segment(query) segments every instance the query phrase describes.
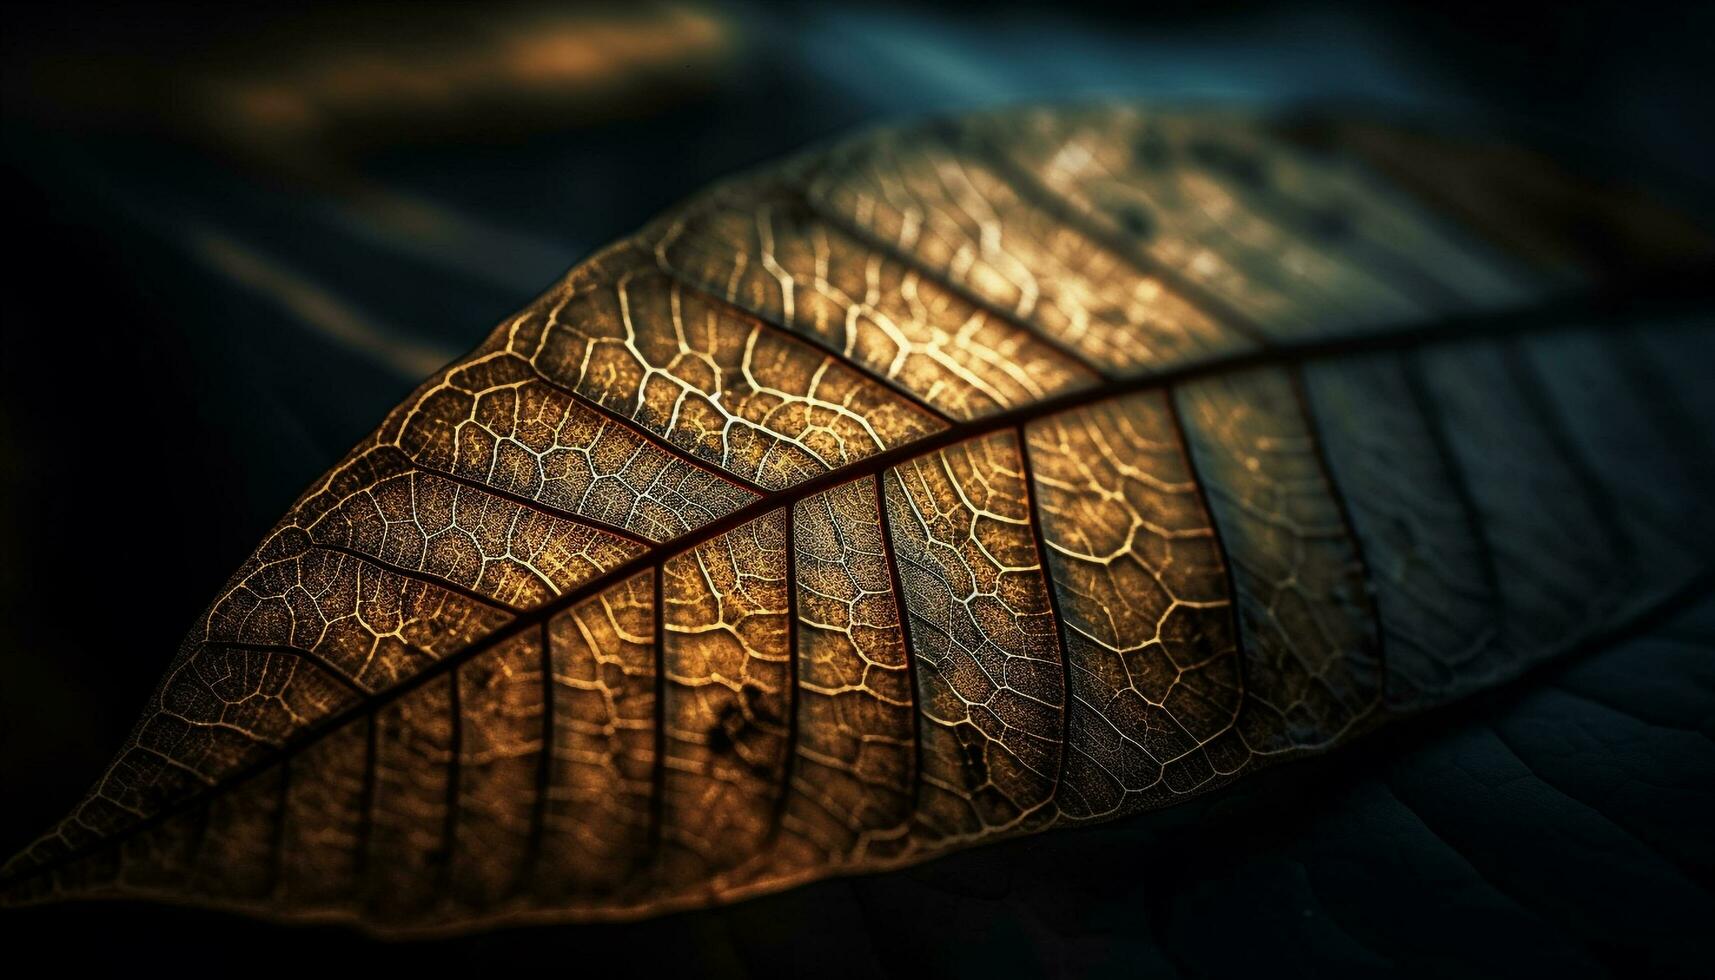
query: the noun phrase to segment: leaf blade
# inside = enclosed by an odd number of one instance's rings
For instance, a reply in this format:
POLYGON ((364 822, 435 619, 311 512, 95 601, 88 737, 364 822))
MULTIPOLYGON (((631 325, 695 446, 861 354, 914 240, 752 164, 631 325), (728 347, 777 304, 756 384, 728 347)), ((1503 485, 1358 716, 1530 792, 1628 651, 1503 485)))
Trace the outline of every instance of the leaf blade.
MULTIPOLYGON (((207 802, 193 858, 139 858, 145 866, 193 864, 186 887, 250 908, 279 906, 302 758, 335 733, 365 726, 363 784, 344 788, 362 882, 293 914, 350 916, 382 928, 436 928, 514 915, 632 916, 738 897, 837 872, 895 866, 986 838, 1150 806, 1227 781, 1261 756, 1316 750, 1380 721, 1392 702, 1366 552, 1377 525, 1343 493, 1300 364, 1321 357, 1325 383, 1358 354, 1435 342, 1422 392, 1408 383, 1420 443, 1445 450, 1438 475, 1484 470, 1458 519, 1510 535, 1489 549, 1530 592, 1521 603, 1569 610, 1616 579, 1585 576, 1611 553, 1655 547, 1580 452, 1615 443, 1598 418, 1553 416, 1554 389, 1517 383, 1521 354, 1429 326, 1402 333, 1396 325, 1495 302, 1494 282, 1460 274, 1471 294, 1402 274, 1389 232, 1419 230, 1412 246, 1460 268, 1486 253, 1373 202, 1358 210, 1356 241, 1321 251, 1297 244, 1335 179, 1296 160, 1265 207, 1251 128, 1193 126, 1171 186, 1150 184, 1147 117, 1121 112, 1114 135, 1061 137, 1059 147, 1097 146, 1122 178, 1056 179, 966 148, 958 194, 989 186, 1018 227, 1071 224, 1071 245, 1038 233, 1045 268, 1070 291, 1125 286, 1183 300, 1126 320, 1143 337, 1160 309, 1216 308, 1229 346, 1180 341, 1146 371, 1109 323, 1089 344, 1089 297, 1062 292, 1040 307, 905 232, 841 232, 825 216, 843 206, 851 223, 872 212, 814 182, 823 204, 779 219, 777 182, 730 186, 597 256, 416 394, 297 506, 191 640, 134 747, 60 836, 7 868, 15 882, 61 866, 113 826, 117 849, 207 802), (1176 702, 1182 663, 1125 726, 1071 697, 1083 682, 1070 623, 1109 613, 1069 587, 1041 502, 1069 488, 1032 464, 1032 433, 1095 412, 1133 410, 1161 396, 1182 470, 1154 480, 1195 486, 1224 588, 1241 613, 1232 644, 1201 636, 1237 679, 1176 702), (818 802, 799 774, 817 737, 874 722, 898 741, 899 719, 805 718, 806 590, 798 545, 811 500, 841 498, 860 515, 872 481, 881 545, 867 550, 888 568, 862 594, 888 593, 912 689, 912 762, 848 762, 854 781, 818 802), (616 750, 615 707, 558 709, 557 632, 574 624, 595 661, 650 634, 656 666, 583 683, 649 709, 651 788, 590 821, 615 827, 591 868, 554 844, 594 831, 580 819, 552 825, 558 731, 605 724, 607 786, 640 783, 641 745, 616 750), (1579 486, 1550 521, 1519 503, 1492 440, 1500 437, 1534 479, 1579 486), (1097 192, 1159 215, 1172 235, 1129 244, 1097 192), (871 814, 837 832, 838 809, 905 792, 911 819, 871 814), (284 693, 300 700, 289 722, 228 718, 284 693), (613 603, 641 612, 637 583, 652 574, 650 625, 619 628, 613 603), (1451 437, 1422 411, 1427 402, 1467 406, 1451 437), (1105 255, 1107 275, 1079 281, 1066 255, 1105 255), (573 611, 594 602, 611 614, 601 640, 573 611), (1095 761, 1129 742, 1140 748, 1116 775, 1095 761), (1601 540, 1557 542, 1554 527, 1596 526, 1601 540), (237 849, 211 866, 243 879, 206 878, 210 845, 237 849), (1227 254, 1210 265, 1189 250, 1207 238, 1227 254), (1216 204, 1231 222, 1214 222, 1187 203, 1216 204), (750 212, 757 230, 743 238, 732 214, 750 212), (1148 731, 1162 722, 1183 728, 1178 741, 1148 731), (281 574, 268 595, 244 583, 281 574)), ((1529 640, 1514 669, 1643 600, 1635 594, 1529 640)), ((939 221, 945 242, 972 235, 990 273, 1019 258, 989 239, 990 224, 939 221)), ((1137 623, 1114 633, 1111 653, 1149 645, 1137 623)), ((947 179, 945 158, 899 182, 923 199, 927 171, 947 179)), ((1159 581, 1182 572, 1136 551, 1136 565, 1159 581)), ((1696 573, 1685 567, 1660 574, 1653 595, 1696 573)), ((1469 688, 1459 669, 1425 701, 1469 688)))

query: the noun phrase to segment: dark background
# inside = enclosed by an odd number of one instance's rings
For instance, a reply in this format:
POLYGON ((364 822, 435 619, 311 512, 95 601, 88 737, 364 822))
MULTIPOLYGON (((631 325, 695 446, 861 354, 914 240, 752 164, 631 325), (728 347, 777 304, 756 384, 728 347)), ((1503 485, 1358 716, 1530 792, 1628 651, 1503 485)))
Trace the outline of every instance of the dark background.
MULTIPOLYGON (((0 373, 0 849, 9 854, 65 813, 110 758, 191 621, 290 501, 438 363, 458 354, 579 258, 716 178, 876 119, 1021 101, 1096 96, 1350 105, 1400 118, 1460 119, 1555 146, 1617 179, 1645 181, 1695 208, 1708 205, 1715 150, 1708 99, 1715 18, 1710 6, 1291 3, 1151 5, 1145 17, 1064 2, 906 7, 791 4, 612 11, 564 7, 394 8, 58 5, 6 10, 3 192, 8 236, 0 373), (556 56, 587 65, 579 74, 509 72, 506 45, 546 32, 569 39, 556 56), (354 59, 404 73, 378 82, 337 77, 354 59), (430 84, 448 63, 486 76, 430 84)), ((271 927, 235 917, 124 904, 5 913, 0 934, 81 964, 229 970, 490 965, 609 975, 677 965, 695 973, 1074 972, 1501 973, 1521 967, 1693 973, 1713 960, 1694 932, 1709 897, 1712 700, 1710 609, 1662 625, 1643 658, 1684 683, 1617 689, 1608 653, 1374 740, 1335 760, 1290 767, 1196 811, 982 850, 899 875, 813 887, 733 909, 624 928, 527 930, 424 946, 375 945, 344 930, 271 927), (1578 783, 1662 751, 1683 763, 1652 790, 1578 783), (1579 829, 1590 793, 1678 829, 1579 829), (1578 689, 1580 676, 1621 704, 1617 719, 1544 692, 1578 689), (1503 764, 1504 754, 1544 788, 1517 800, 1503 764), (1567 729, 1597 742, 1575 765, 1563 758, 1567 729), (1625 857, 1639 844, 1665 867, 1625 857)))

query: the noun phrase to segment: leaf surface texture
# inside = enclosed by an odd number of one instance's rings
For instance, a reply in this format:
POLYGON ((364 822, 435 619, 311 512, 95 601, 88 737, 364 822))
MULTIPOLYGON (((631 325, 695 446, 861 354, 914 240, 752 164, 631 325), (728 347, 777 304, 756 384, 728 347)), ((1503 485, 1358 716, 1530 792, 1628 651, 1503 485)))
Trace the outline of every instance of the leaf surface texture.
MULTIPOLYGON (((1708 583, 1709 407, 1686 368, 1706 341, 1707 315, 1580 318, 1568 300, 1608 281, 1612 264, 1576 242, 1521 249, 1514 224, 1465 220, 1356 134, 1228 114, 1098 108, 1018 111, 867 134, 716 187, 589 259, 417 391, 295 504, 196 624, 126 747, 78 810, 4 869, 7 900, 137 894, 413 933, 513 920, 631 918, 745 897, 836 874, 894 868, 971 844, 1172 805, 1217 789, 1268 763, 1331 748, 1385 722, 1502 681, 1708 583)), ((1587 208, 1620 250, 1671 217, 1617 213, 1593 190, 1587 208)))

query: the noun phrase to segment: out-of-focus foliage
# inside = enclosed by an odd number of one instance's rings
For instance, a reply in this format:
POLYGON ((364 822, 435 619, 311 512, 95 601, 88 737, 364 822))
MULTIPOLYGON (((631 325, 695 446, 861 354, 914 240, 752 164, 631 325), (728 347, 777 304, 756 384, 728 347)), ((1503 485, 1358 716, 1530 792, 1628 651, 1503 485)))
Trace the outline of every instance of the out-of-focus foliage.
POLYGON ((310 9, 295 15, 263 10, 192 23, 164 50, 90 24, 91 29, 13 52, 8 67, 8 109, 85 131, 116 130, 185 136, 216 152, 238 154, 247 166, 337 178, 365 149, 511 136, 549 129, 572 129, 642 115, 715 84, 739 55, 735 27, 709 8, 659 4, 588 6, 512 2, 480 5, 423 4, 405 12, 389 5, 310 9))

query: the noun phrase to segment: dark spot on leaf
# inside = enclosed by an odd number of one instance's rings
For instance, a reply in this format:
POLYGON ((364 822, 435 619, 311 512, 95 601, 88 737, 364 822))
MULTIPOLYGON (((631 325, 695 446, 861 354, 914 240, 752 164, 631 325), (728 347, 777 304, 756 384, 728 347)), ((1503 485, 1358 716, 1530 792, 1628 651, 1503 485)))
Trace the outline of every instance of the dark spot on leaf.
POLYGON ((751 717, 762 725, 776 725, 785 724, 779 697, 754 684, 746 684, 741 689, 740 696, 751 717))
POLYGON ((737 700, 728 702, 721 710, 715 724, 709 731, 708 743, 710 750, 724 756, 732 751, 740 737, 746 724, 741 706, 737 700))

